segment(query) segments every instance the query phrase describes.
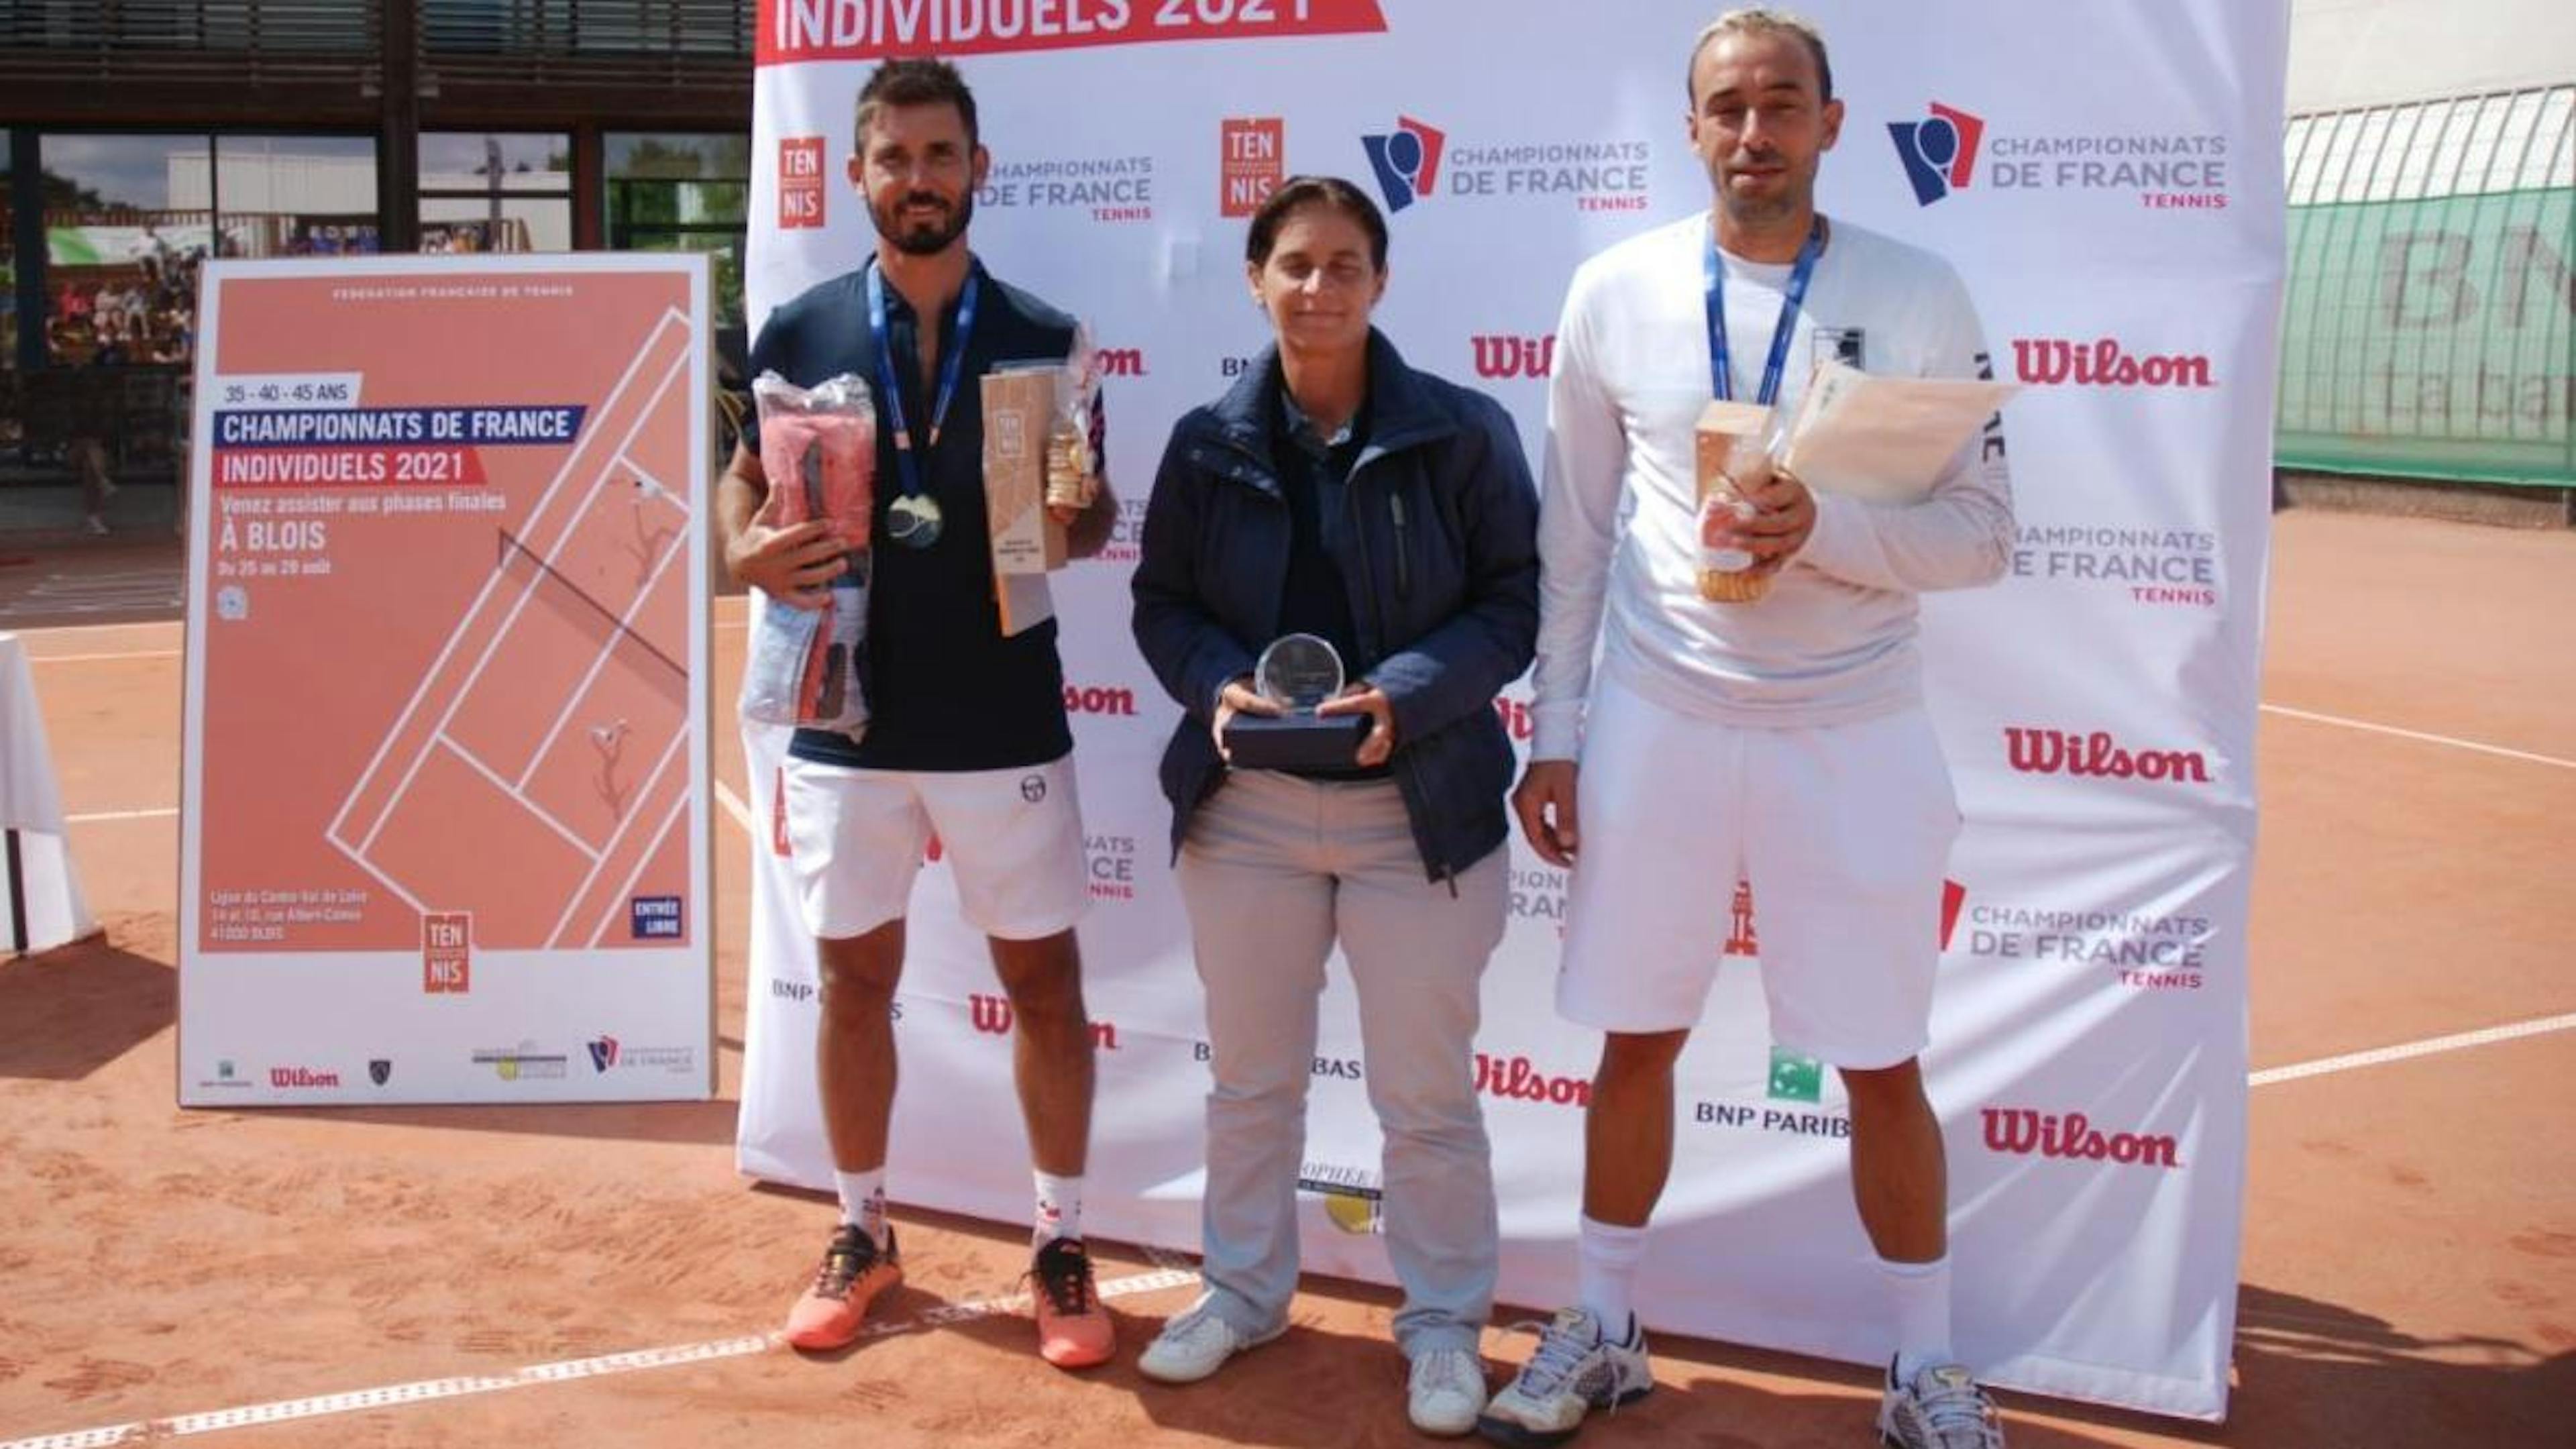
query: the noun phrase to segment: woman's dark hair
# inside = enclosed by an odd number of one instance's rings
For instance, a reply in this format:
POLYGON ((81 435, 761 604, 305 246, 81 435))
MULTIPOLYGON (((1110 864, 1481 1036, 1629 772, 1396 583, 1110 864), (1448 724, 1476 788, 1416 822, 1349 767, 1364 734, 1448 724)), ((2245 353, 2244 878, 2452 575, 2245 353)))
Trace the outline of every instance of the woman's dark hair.
POLYGON ((1282 181, 1252 216, 1247 233, 1246 261, 1255 268, 1265 266, 1276 244, 1278 233, 1291 213, 1300 206, 1320 205, 1344 214, 1368 235, 1374 270, 1385 272, 1390 236, 1381 210, 1354 184, 1340 177, 1300 175, 1282 181))

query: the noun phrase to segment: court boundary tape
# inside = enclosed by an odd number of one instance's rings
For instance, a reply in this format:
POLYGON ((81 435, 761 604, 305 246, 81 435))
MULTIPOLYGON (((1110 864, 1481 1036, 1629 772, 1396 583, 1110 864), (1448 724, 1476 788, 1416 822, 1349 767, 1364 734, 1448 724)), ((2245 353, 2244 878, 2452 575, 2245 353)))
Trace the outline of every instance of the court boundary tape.
MULTIPOLYGON (((1 1441, 0 1449, 94 1449, 330 1416, 764 1354, 785 1347, 782 1333, 772 1332, 524 1366, 507 1373, 450 1377, 1 1441)), ((1025 1308, 1026 1295, 1016 1294, 941 1305, 907 1318, 871 1321, 861 1328, 861 1340, 889 1337, 965 1321, 1018 1314, 1025 1308)), ((1101 1282, 1096 1291, 1104 1300, 1196 1285, 1196 1271, 1166 1268, 1101 1282)))
POLYGON ((2248 1074, 2249 1089, 2542 1035, 2576 1028, 2576 1012, 2441 1036, 2257 1071, 2248 1074))
POLYGON ((2310 711, 2269 703, 2258 705, 2260 712, 2316 723, 2449 747, 2492 756, 2576 771, 2576 761, 2449 736, 2310 711))

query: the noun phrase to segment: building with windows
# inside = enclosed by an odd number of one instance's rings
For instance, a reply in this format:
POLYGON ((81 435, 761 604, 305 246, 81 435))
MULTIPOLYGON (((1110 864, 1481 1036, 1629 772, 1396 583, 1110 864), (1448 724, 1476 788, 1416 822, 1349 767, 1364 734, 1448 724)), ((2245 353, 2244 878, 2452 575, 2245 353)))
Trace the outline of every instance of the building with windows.
POLYGON ((745 202, 748 190, 754 0, 0 0, 0 467, 58 461, 73 436, 108 438, 127 477, 169 470, 194 340, 194 266, 203 257, 420 251, 695 250, 713 255, 720 345, 739 357, 745 202))

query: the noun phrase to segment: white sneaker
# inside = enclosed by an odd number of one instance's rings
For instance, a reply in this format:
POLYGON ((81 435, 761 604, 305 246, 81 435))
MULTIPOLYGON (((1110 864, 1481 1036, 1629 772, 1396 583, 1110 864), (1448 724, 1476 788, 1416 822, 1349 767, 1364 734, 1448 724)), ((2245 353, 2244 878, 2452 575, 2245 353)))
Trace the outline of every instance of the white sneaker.
POLYGON ((2004 1437, 1996 1407, 1965 1367, 1955 1364, 1931 1365, 1920 1370, 1909 1384, 1898 1380, 1896 1361, 1891 1360, 1878 1421, 1881 1443, 1901 1449, 2004 1449, 2004 1437))
POLYGON ((1573 1307, 1561 1310, 1542 1330, 1538 1349, 1512 1382, 1491 1400, 1475 1425, 1484 1438, 1518 1449, 1560 1444, 1574 1436, 1586 1414, 1594 1408, 1614 1409, 1642 1399, 1653 1387, 1644 1334, 1632 1321, 1626 1342, 1608 1342, 1598 1319, 1586 1309, 1573 1307))
POLYGON ((1233 1355, 1277 1338, 1285 1332, 1285 1323, 1249 1338, 1213 1310, 1211 1298, 1204 1296, 1187 1311, 1169 1321, 1138 1359, 1138 1370, 1146 1377, 1169 1384, 1193 1383, 1211 1376, 1233 1355))
POLYGON ((97 514, 89 514, 84 521, 84 530, 94 536, 106 536, 112 531, 102 516, 97 514))
POLYGON ((1481 1362, 1475 1353, 1463 1348, 1432 1349, 1412 1358, 1408 1382, 1408 1416, 1413 1427, 1424 1434, 1447 1437, 1462 1435, 1474 1428, 1487 1402, 1487 1384, 1481 1362))

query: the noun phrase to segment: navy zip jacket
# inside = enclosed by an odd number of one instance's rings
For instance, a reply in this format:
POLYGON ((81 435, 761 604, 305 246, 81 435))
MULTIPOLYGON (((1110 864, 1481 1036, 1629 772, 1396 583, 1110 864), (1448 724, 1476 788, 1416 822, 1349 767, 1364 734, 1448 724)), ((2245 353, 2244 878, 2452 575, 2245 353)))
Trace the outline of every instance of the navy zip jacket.
MULTIPOLYGON (((1354 466, 1331 551, 1345 581, 1362 657, 1344 661, 1351 679, 1372 682, 1391 700, 1397 744, 1391 763, 1429 879, 1453 877, 1505 842, 1513 753, 1494 701, 1532 662, 1538 618, 1537 497, 1512 419, 1492 398, 1411 369, 1374 328, 1368 342, 1368 439, 1354 466)), ((1160 781, 1173 808, 1172 845, 1177 856, 1194 809, 1222 785, 1225 771, 1210 732, 1223 685, 1252 673, 1260 650, 1277 634, 1291 541, 1291 514, 1272 456, 1272 415, 1283 377, 1275 345, 1215 404, 1193 409, 1176 424, 1152 488, 1133 585, 1135 639, 1164 687, 1186 711, 1163 755, 1160 781)))

